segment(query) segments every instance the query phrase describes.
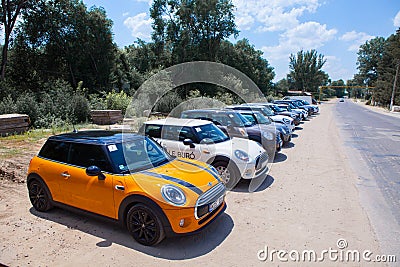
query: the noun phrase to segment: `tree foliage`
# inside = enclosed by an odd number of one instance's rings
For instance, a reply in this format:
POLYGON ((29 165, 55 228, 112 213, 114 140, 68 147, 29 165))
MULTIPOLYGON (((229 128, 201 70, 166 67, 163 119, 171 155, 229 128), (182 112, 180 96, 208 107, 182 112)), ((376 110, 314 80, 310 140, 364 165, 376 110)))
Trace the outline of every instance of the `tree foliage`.
POLYGON ((357 66, 359 73, 358 79, 363 79, 364 84, 368 84, 370 86, 374 86, 376 81, 378 77, 378 64, 381 60, 383 55, 385 43, 385 39, 382 37, 377 37, 368 41, 364 44, 360 46, 358 53, 357 66))
POLYGON ((322 69, 322 68, 326 62, 326 60, 322 54, 318 54, 316 50, 305 51, 301 50, 296 55, 291 53, 290 58, 289 66, 290 72, 288 75, 288 79, 294 89, 303 91, 303 92, 307 91, 316 92, 319 86, 327 84, 328 76, 322 69))
POLYGON ((63 79, 70 82, 72 86, 76 87, 79 81, 83 81, 85 86, 92 89, 108 89, 110 76, 114 60, 115 47, 112 38, 112 21, 107 18, 105 11, 101 8, 93 8, 88 11, 86 7, 80 0, 69 0, 51 1, 41 0, 36 2, 35 6, 24 14, 24 19, 19 28, 14 44, 13 79, 17 80, 23 69, 26 79, 22 83, 29 85, 32 80, 36 83, 56 79, 63 79), (28 70, 24 67, 27 63, 32 67, 28 70))

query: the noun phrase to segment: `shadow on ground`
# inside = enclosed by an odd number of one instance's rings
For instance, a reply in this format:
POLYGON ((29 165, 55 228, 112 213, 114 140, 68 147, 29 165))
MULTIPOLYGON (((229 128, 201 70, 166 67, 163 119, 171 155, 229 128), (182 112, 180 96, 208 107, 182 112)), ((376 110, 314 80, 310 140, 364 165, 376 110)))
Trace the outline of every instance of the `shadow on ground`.
POLYGON ((237 185, 231 191, 235 192, 244 193, 260 192, 265 190, 270 187, 273 183, 274 182, 274 178, 272 176, 268 175, 261 178, 253 179, 241 179, 237 185))
POLYGON ((42 213, 31 208, 30 211, 32 215, 66 226, 67 228, 76 230, 102 239, 102 241, 92 244, 93 248, 100 247, 109 247, 114 243, 143 253, 154 257, 172 260, 181 260, 195 258, 209 253, 222 243, 229 236, 235 224, 229 214, 223 213, 199 233, 191 235, 173 237, 164 239, 161 243, 153 247, 147 247, 138 243, 133 239, 125 228, 121 227, 120 224, 113 220, 90 214, 80 211, 72 211, 59 208, 55 208, 47 213, 42 213))
POLYGON ((282 162, 286 160, 287 160, 287 156, 285 154, 281 153, 277 153, 275 156, 275 157, 273 162, 276 163, 282 162))

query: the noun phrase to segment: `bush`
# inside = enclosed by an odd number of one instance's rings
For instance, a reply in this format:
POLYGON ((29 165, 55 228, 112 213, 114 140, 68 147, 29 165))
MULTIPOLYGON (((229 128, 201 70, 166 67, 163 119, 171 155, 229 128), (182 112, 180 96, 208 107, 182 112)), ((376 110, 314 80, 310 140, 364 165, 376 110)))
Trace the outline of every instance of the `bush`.
POLYGON ((70 108, 71 114, 69 114, 69 117, 72 123, 86 122, 88 118, 90 113, 89 101, 82 95, 77 93, 72 97, 72 100, 70 104, 70 108))
POLYGON ((16 113, 17 111, 16 105, 14 100, 12 99, 11 95, 7 95, 9 96, 3 98, 0 103, 0 114, 5 114, 16 113))
POLYGON ((164 113, 168 113, 170 112, 183 101, 181 97, 175 92, 174 91, 170 91, 161 98, 156 104, 154 110, 160 112, 164 113))
POLYGON ((131 101, 131 98, 123 91, 122 91, 119 93, 112 91, 107 94, 105 98, 107 109, 120 110, 121 110, 124 115, 126 111, 126 110, 129 105, 131 101))

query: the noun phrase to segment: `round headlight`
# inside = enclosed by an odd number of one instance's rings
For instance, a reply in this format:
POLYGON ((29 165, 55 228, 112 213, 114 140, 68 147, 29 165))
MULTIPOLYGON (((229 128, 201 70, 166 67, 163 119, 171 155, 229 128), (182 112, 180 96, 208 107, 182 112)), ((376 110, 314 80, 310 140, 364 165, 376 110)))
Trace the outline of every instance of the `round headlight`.
POLYGON ((265 139, 269 140, 273 140, 273 134, 271 132, 265 131, 267 132, 263 132, 262 134, 265 139))
POLYGON ((291 121, 289 119, 283 118, 283 122, 287 124, 291 121))
POLYGON ((167 184, 169 185, 164 185, 161 189, 161 193, 164 199, 169 203, 173 205, 180 206, 184 205, 186 202, 186 198, 184 192, 179 188, 173 185, 167 184))
POLYGON ((245 152, 241 150, 235 150, 235 152, 234 152, 236 157, 241 160, 247 162, 249 162, 250 159, 248 154, 245 152))

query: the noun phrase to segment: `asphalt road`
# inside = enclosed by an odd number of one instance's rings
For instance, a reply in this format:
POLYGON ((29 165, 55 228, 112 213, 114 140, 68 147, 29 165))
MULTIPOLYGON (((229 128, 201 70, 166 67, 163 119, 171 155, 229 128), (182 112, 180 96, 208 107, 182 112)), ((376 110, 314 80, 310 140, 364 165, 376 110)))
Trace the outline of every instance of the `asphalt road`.
POLYGON ((359 177, 358 188, 361 199, 373 225, 382 244, 382 250, 386 249, 392 251, 400 252, 400 134, 400 117, 394 117, 379 113, 354 103, 350 99, 342 103, 339 102, 335 103, 336 116, 341 135, 347 148, 349 160, 353 168, 359 177))

